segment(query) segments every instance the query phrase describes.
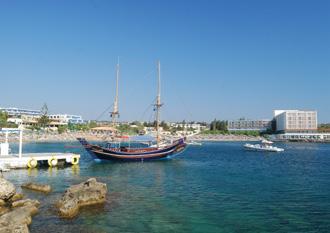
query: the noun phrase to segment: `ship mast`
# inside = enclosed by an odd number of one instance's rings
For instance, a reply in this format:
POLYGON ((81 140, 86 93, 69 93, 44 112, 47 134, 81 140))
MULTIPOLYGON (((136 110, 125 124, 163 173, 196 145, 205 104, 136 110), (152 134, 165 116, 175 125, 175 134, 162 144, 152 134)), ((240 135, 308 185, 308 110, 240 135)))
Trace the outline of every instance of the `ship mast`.
POLYGON ((114 101, 113 110, 111 113, 112 123, 113 127, 117 126, 116 125, 116 122, 119 117, 118 104, 118 89, 119 73, 120 68, 119 63, 119 57, 118 60, 116 67, 116 93, 114 101))
POLYGON ((161 100, 160 91, 161 93, 160 80, 160 61, 158 61, 157 67, 158 75, 158 79, 157 96, 155 105, 156 115, 156 133, 157 145, 159 148, 160 136, 159 128, 160 122, 160 109, 162 105, 161 100))

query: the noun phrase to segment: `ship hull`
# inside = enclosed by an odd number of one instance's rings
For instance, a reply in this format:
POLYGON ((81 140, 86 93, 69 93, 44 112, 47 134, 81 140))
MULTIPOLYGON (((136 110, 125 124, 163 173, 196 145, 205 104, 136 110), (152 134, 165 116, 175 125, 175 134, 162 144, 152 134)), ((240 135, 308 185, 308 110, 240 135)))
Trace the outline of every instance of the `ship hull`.
POLYGON ((123 161, 127 162, 132 161, 140 161, 157 160, 167 158, 185 150, 186 144, 183 138, 176 141, 172 144, 161 149, 157 148, 150 148, 116 149, 112 149, 104 148, 100 146, 89 144, 86 140, 82 138, 78 138, 79 142, 83 145, 87 152, 95 158, 103 160, 118 161, 123 161))

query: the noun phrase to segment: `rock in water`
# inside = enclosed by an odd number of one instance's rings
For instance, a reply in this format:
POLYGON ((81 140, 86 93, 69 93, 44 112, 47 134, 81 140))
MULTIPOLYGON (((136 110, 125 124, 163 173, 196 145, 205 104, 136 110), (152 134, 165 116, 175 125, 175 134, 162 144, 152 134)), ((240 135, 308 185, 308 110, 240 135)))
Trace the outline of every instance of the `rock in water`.
POLYGON ((15 232, 20 233, 27 233, 29 232, 28 227, 29 224, 31 224, 32 220, 31 216, 36 214, 38 211, 39 202, 37 201, 28 200, 22 206, 12 209, 11 211, 4 214, 0 217, 0 232, 9 233, 15 232))
POLYGON ((4 200, 8 200, 9 199, 16 194, 16 189, 14 185, 10 182, 3 178, 0 178, 0 199, 4 200))
POLYGON ((29 182, 31 183, 26 183, 20 186, 23 188, 24 188, 37 191, 47 193, 51 192, 51 186, 49 185, 41 184, 33 183, 29 182))
POLYGON ((20 200, 24 198, 24 195, 21 193, 17 193, 9 200, 12 202, 14 202, 20 200))
POLYGON ((72 186, 66 190, 62 198, 58 203, 57 208, 58 206, 60 216, 67 218, 71 218, 77 215, 80 207, 90 205, 102 203, 106 202, 107 185, 103 183, 97 182, 95 178, 90 178, 85 182, 72 186))
POLYGON ((4 200, 0 199, 0 207, 3 206, 7 205, 6 204, 6 202, 4 200))
POLYGON ((12 207, 15 207, 13 208, 17 207, 30 205, 38 207, 40 204, 41 203, 37 200, 25 199, 26 200, 21 200, 15 201, 12 203, 12 207))
POLYGON ((8 208, 4 206, 0 206, 0 216, 8 212, 9 212, 9 208, 8 208))

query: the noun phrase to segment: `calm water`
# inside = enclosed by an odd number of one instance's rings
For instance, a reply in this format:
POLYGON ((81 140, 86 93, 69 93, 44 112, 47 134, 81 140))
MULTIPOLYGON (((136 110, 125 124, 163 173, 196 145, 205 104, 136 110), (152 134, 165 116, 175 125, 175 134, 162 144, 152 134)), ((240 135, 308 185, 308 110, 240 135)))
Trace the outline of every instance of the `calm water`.
POLYGON ((49 183, 54 187, 54 192, 48 195, 38 194, 23 190, 27 197, 39 199, 42 203, 39 214, 34 217, 30 232, 197 232, 324 232, 330 232, 330 144, 306 144, 300 143, 280 144, 287 150, 283 153, 265 153, 244 151, 242 147, 243 143, 222 142, 220 143, 206 143, 202 146, 189 147, 184 153, 172 160, 140 163, 98 163, 91 160, 90 156, 80 149, 65 149, 65 145, 79 145, 58 143, 30 144, 24 146, 25 151, 34 152, 70 151, 82 154, 82 160, 79 167, 71 167, 60 169, 41 169, 11 171, 4 176, 17 185, 30 181, 49 183), (94 177, 103 182, 107 183, 109 191, 108 202, 104 205, 83 209, 80 215, 72 220, 63 220, 57 217, 53 205, 68 186, 85 180, 90 177, 94 177))

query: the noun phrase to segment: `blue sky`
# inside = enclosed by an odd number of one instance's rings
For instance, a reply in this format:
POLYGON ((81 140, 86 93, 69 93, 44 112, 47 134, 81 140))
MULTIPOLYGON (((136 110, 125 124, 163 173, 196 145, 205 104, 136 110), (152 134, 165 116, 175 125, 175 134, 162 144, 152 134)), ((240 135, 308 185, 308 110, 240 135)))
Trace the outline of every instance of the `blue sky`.
MULTIPOLYGON (((96 119, 113 102, 115 85, 115 64, 119 55, 121 66, 120 93, 120 104, 121 120, 152 120, 152 108, 149 107, 156 95, 156 60, 160 59, 162 67, 162 97, 165 104, 162 110, 162 118, 169 121, 180 120, 189 120, 235 119, 240 117, 255 118, 272 118, 272 109, 306 109, 319 110, 319 122, 330 122, 330 13, 330 1, 274 0, 183 1, 102 1, 98 0, 82 1, 28 1, 0 0, 0 71, 1 89, 0 106, 13 106, 38 109, 46 102, 51 113, 63 113, 80 114, 86 119, 96 119)), ((101 119, 107 119, 108 115, 104 115, 101 119)))

